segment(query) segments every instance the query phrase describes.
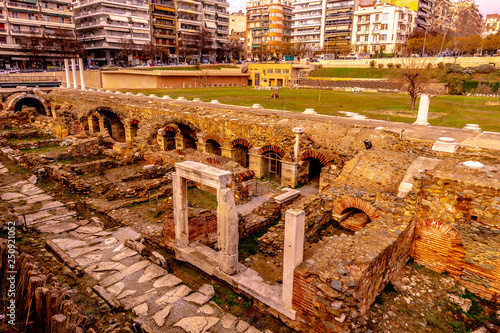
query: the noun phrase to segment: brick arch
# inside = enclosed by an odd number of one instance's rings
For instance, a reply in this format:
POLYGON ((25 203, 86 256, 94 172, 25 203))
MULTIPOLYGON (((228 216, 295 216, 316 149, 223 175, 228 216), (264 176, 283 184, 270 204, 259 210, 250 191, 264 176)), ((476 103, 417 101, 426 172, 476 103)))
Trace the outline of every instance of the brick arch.
POLYGON ((215 133, 208 133, 203 137, 203 141, 205 144, 208 140, 212 140, 216 142, 222 147, 223 141, 219 135, 215 133))
POLYGON ((259 154, 262 155, 269 152, 273 152, 277 154, 282 158, 287 155, 285 149, 275 145, 267 145, 262 147, 259 150, 259 154))
POLYGON ((158 130, 158 134, 162 135, 167 132, 173 132, 176 136, 176 134, 180 133, 180 131, 178 127, 174 124, 170 124, 158 130))
POLYGON ((362 211, 369 217, 372 222, 377 219, 381 216, 377 213, 376 209, 365 201, 358 198, 353 198, 349 197, 338 201, 334 207, 334 212, 339 215, 342 215, 347 209, 354 208, 358 209, 362 211))
POLYGON ((319 149, 315 150, 307 150, 302 153, 299 157, 300 160, 303 161, 309 158, 313 158, 318 159, 323 166, 327 166, 333 163, 334 158, 331 153, 325 150, 319 149))
POLYGON ((456 278, 460 278, 465 262, 465 252, 463 248, 460 235, 449 225, 438 220, 426 218, 417 221, 415 228, 414 241, 412 249, 412 256, 416 262, 438 273, 447 272, 456 278))
POLYGON ((102 115, 102 112, 107 112, 112 113, 124 124, 128 123, 130 121, 125 113, 121 112, 123 111, 116 110, 110 107, 104 106, 100 106, 86 111, 84 115, 83 114, 84 119, 85 117, 87 118, 91 116, 92 115, 102 115))
POLYGON ((42 98, 41 97, 31 93, 18 93, 12 95, 8 97, 5 104, 7 105, 6 108, 8 110, 14 110, 17 104, 23 100, 23 99, 30 100, 34 100, 37 105, 38 103, 39 109, 37 106, 37 112, 38 112, 42 111, 46 116, 48 109, 48 105, 46 101, 42 98))
POLYGON ((222 165, 222 163, 218 160, 215 158, 210 157, 212 158, 207 158, 206 161, 206 163, 211 164, 218 165, 222 165))
POLYGON ((246 139, 238 138, 233 140, 230 143, 230 147, 233 148, 238 145, 241 145, 246 147, 249 149, 251 149, 253 146, 253 144, 247 140, 246 139))

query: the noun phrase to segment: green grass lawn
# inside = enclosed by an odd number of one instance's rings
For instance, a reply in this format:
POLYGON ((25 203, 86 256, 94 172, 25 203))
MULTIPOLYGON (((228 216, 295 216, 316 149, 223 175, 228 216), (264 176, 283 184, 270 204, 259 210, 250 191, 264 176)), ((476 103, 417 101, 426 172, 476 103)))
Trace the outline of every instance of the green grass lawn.
MULTIPOLYGON (((197 97, 207 102, 213 99, 218 99, 221 103, 244 106, 250 106, 256 102, 267 108, 281 110, 302 112, 307 108, 312 108, 322 114, 342 116, 338 111, 351 111, 366 115, 370 118, 411 123, 415 121, 417 111, 409 112, 410 98, 403 94, 373 93, 364 93, 358 94, 347 92, 325 90, 321 91, 321 104, 319 100, 319 89, 304 89, 296 90, 284 89, 280 90, 281 99, 268 99, 272 92, 263 90, 255 90, 250 87, 221 87, 219 88, 161 89, 139 90, 127 90, 135 93, 140 92, 147 94, 153 93, 159 96, 168 95, 173 98, 182 96, 189 100, 197 97)), ((429 122, 433 125, 461 128, 468 123, 479 124, 483 130, 500 132, 500 105, 487 106, 486 102, 500 102, 498 98, 458 96, 447 96, 435 97, 431 99, 430 116, 429 122)))

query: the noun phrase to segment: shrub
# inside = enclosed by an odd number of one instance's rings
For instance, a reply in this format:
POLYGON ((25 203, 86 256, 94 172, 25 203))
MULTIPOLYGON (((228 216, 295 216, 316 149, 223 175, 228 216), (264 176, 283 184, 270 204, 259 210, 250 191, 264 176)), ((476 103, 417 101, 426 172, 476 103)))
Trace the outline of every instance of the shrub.
POLYGON ((393 68, 394 66, 394 64, 392 63, 388 63, 387 66, 389 68, 393 68))
POLYGON ((432 65, 433 67, 432 63, 428 63, 426 66, 427 69, 432 69, 432 65))
POLYGON ((446 71, 449 73, 459 73, 463 72, 464 69, 459 65, 453 64, 446 64, 446 71))
POLYGON ((378 65, 379 68, 383 68, 384 66, 385 65, 381 63, 379 64, 378 65))
POLYGON ((437 68, 442 69, 443 69, 445 65, 444 64, 443 62, 440 62, 437 64, 437 68))
POLYGON ((371 68, 375 68, 376 64, 376 61, 375 60, 371 60, 370 62, 370 66, 371 68))
POLYGON ((395 68, 399 68, 397 69, 401 68, 401 63, 400 65, 399 63, 395 65, 397 67, 395 68))
POLYGON ((455 74, 451 75, 448 75, 446 82, 446 83, 448 87, 448 93, 452 95, 461 95, 464 90, 464 86, 465 80, 459 76, 455 74))
POLYGON ((462 73, 465 75, 472 75, 474 74, 474 70, 470 68, 466 68, 462 73))
POLYGON ((491 73, 495 71, 495 69, 492 65, 486 64, 482 64, 484 65, 480 65, 474 68, 474 70, 476 73, 487 74, 491 73))

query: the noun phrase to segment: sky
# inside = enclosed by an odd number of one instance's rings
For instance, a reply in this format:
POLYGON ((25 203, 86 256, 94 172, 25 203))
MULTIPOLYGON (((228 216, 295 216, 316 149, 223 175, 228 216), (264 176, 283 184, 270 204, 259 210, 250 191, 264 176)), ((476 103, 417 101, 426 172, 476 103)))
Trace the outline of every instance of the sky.
MULTIPOLYGON (((479 5, 479 8, 483 15, 494 13, 500 13, 500 0, 476 0, 476 4, 479 5)), ((229 12, 236 12, 240 10, 245 11, 245 6, 246 0, 229 0, 230 7, 229 8, 229 12)))

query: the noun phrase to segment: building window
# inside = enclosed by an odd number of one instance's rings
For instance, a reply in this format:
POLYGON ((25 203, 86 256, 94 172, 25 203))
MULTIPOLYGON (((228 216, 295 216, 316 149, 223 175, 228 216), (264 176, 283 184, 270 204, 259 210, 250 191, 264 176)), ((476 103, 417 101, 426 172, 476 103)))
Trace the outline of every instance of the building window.
POLYGON ((273 69, 267 69, 267 73, 270 74, 274 73, 273 72, 273 69))
POLYGON ((283 69, 283 74, 289 74, 289 69, 283 69))
POLYGON ((356 38, 357 42, 360 42, 360 36, 357 36, 357 40, 356 38))
POLYGON ((262 71, 265 75, 266 71, 264 68, 262 71))
POLYGON ((380 35, 380 40, 382 41, 386 41, 387 39, 387 35, 380 35))
POLYGON ((369 32, 369 27, 368 24, 365 28, 365 32, 369 32))
POLYGON ((367 42, 368 42, 368 38, 370 37, 366 36, 365 35, 364 41, 367 42))
POLYGON ((18 18, 19 16, 18 12, 13 12, 15 11, 11 12, 10 13, 12 18, 18 18))
POLYGON ((34 14, 30 13, 28 13, 28 19, 30 20, 34 20, 35 18, 34 14))
POLYGON ((381 24, 381 30, 387 30, 388 28, 388 24, 381 24))
POLYGON ((361 32, 361 26, 358 26, 357 28, 357 32, 361 32))
POLYGON ((64 18, 60 17, 59 18, 59 23, 65 23, 64 18))
POLYGON ((380 14, 376 14, 375 17, 375 21, 379 21, 380 16, 378 15, 380 14))
POLYGON ((281 69, 276 69, 275 72, 277 74, 281 74, 281 69))

